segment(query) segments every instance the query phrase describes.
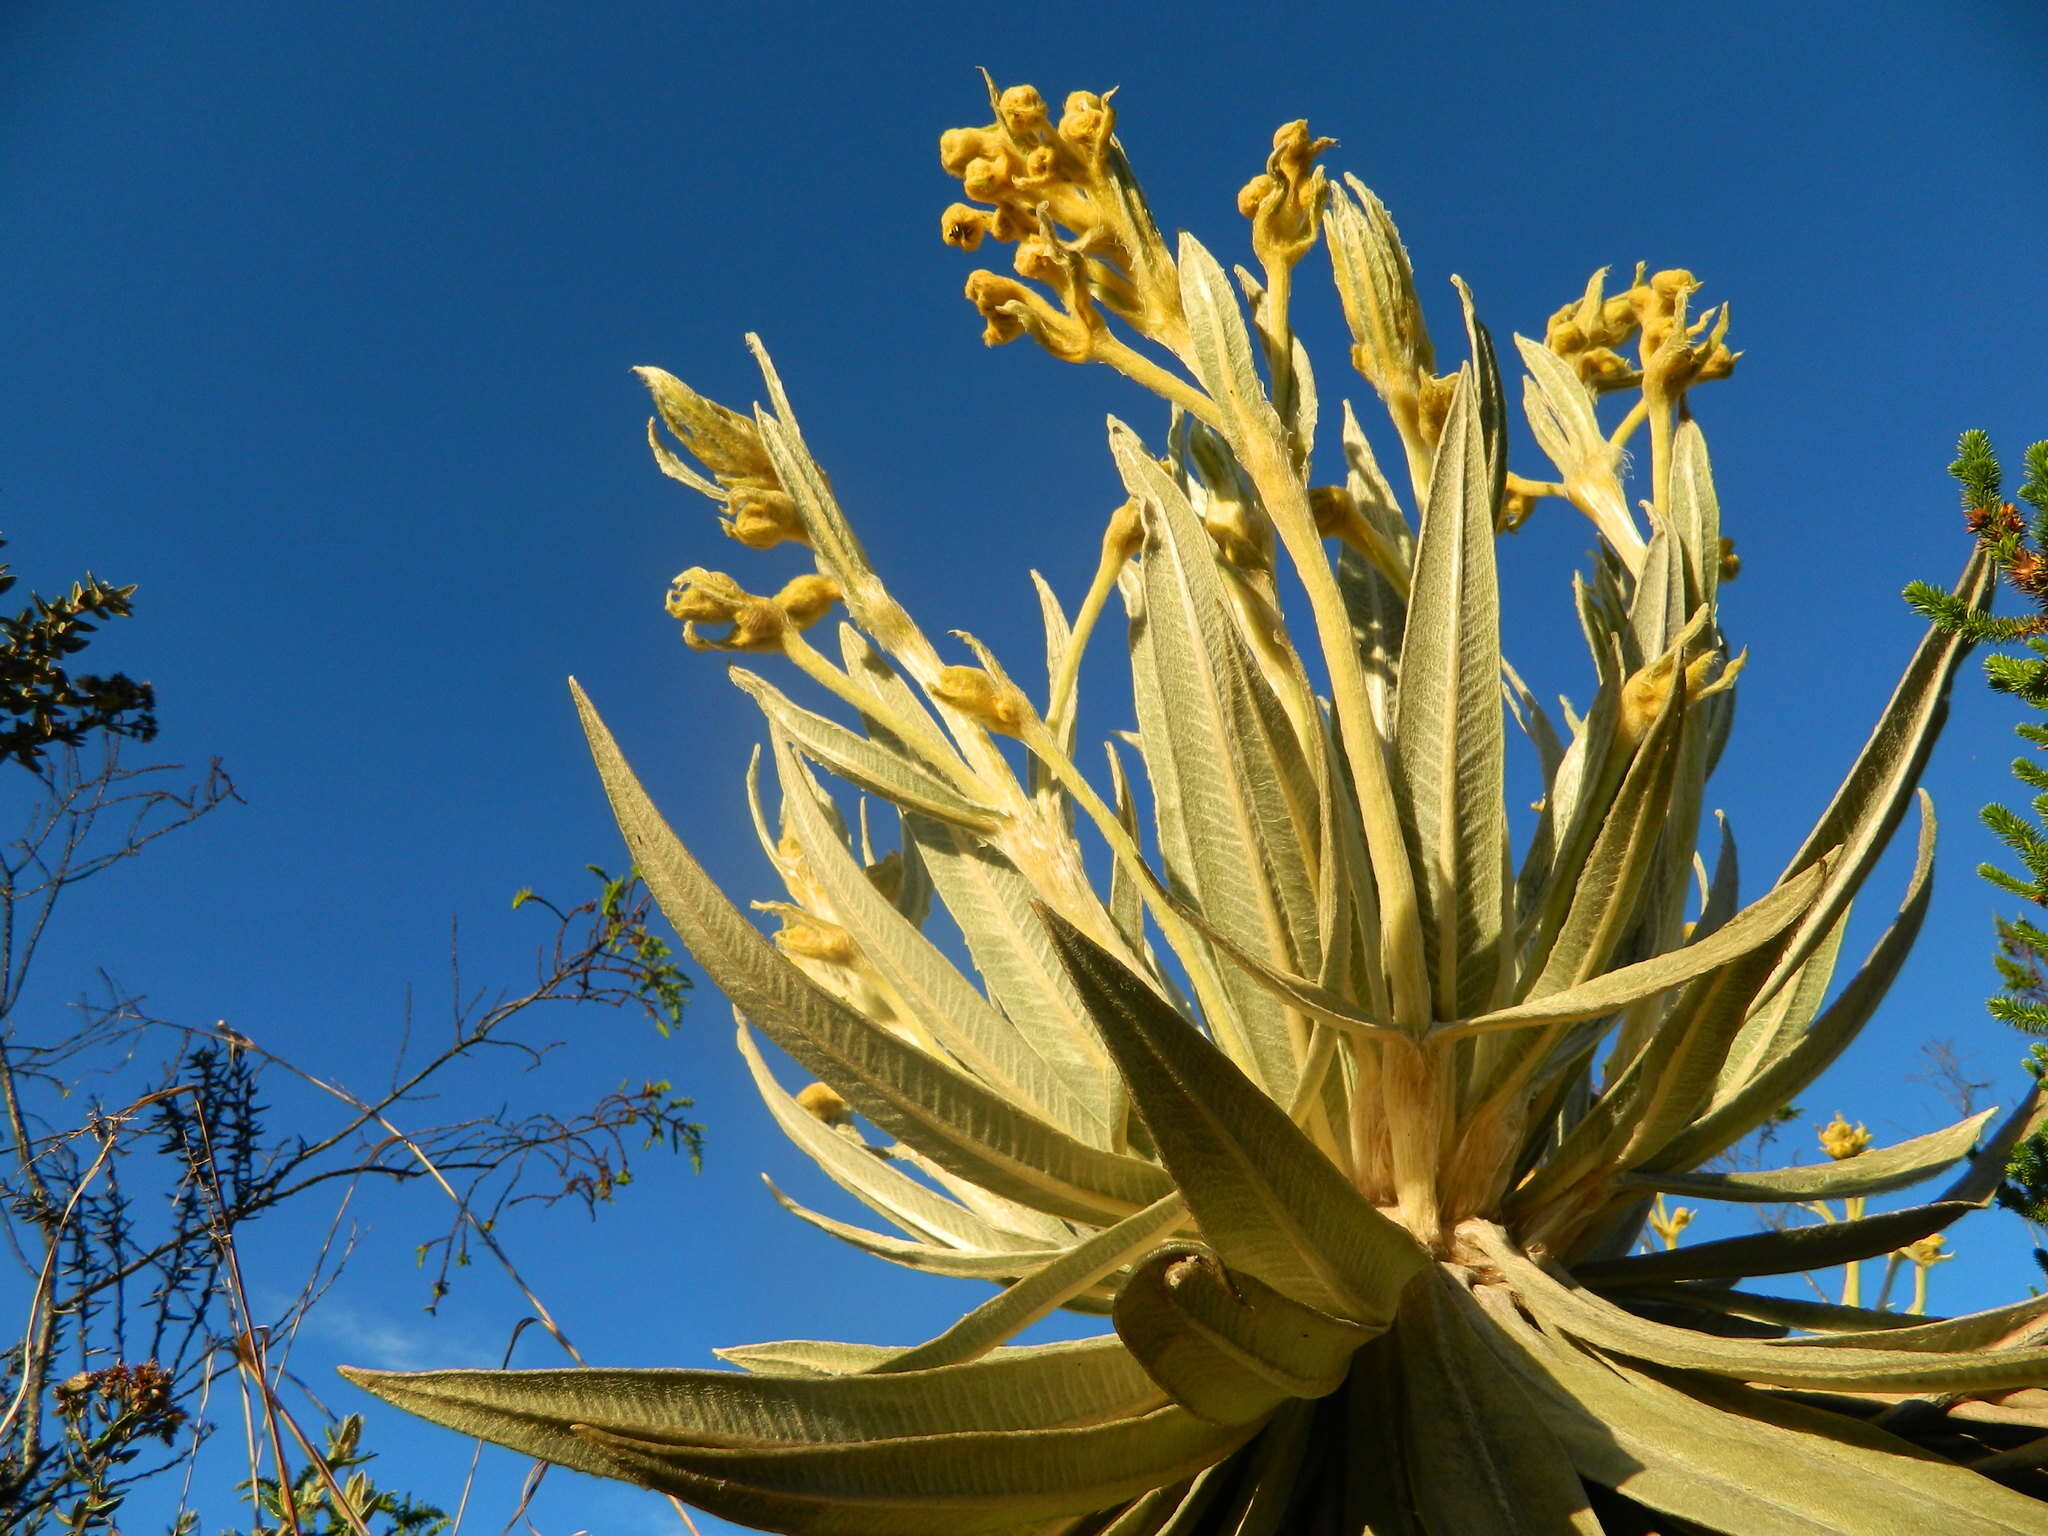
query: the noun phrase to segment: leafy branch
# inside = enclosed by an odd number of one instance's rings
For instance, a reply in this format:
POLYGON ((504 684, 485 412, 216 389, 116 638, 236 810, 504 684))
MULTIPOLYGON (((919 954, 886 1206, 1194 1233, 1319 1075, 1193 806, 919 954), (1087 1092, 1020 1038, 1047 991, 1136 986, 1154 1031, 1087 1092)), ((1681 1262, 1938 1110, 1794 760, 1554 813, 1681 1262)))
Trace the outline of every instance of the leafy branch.
MULTIPOLYGON (((1964 432, 1949 472, 1961 483, 1964 523, 2004 584, 2032 610, 2013 617, 1998 617, 1944 588, 1916 580, 1905 589, 1905 600, 1941 630, 1975 644, 2023 646, 2028 655, 1994 652, 1983 661, 1988 685, 2039 712, 2048 713, 2048 441, 2035 442, 2024 453, 2026 477, 2015 493, 2028 512, 2004 498, 2002 469, 1986 432, 1964 432)), ((2012 775, 2031 793, 2024 812, 1996 802, 1982 807, 1981 818, 2017 862, 2018 872, 1983 862, 1977 872, 1995 887, 2036 907, 2048 907, 2048 768, 2035 756, 2021 755, 2012 763, 2012 775)), ((1985 1004, 1993 1017, 2030 1036, 2048 1037, 2048 930, 2027 916, 1996 916, 1994 964, 2002 986, 1985 1004)), ((1998 1202, 2039 1229, 2048 1225, 2048 1131, 2019 1142, 2010 1155, 1998 1202)), ((2048 725, 2022 720, 2014 731, 2037 754, 2048 749, 2048 725)), ((2037 1082, 2048 1076, 2048 1044, 2035 1043, 2022 1063, 2037 1082)), ((2048 1272, 2048 1249, 2037 1239, 2035 1259, 2048 1272)))

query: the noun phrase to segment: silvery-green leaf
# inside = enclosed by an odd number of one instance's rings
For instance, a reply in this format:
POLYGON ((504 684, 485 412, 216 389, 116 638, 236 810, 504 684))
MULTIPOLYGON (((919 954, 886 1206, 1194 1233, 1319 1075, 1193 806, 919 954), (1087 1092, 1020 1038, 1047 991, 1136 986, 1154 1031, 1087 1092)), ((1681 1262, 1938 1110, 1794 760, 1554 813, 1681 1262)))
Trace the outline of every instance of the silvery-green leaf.
POLYGON ((584 1433, 595 1451, 614 1463, 611 1475, 641 1482, 715 1514, 754 1526, 826 1536, 1018 1536, 1057 1516, 1086 1514, 1194 1473, 1230 1452, 1249 1430, 1214 1426, 1172 1406, 1142 1416, 1083 1426, 991 1433, 973 1432, 855 1444, 767 1449, 698 1448, 592 1429, 584 1433))
POLYGON ((1974 1201, 1949 1200, 1853 1219, 1686 1244, 1680 1248, 1573 1265, 1573 1276, 1581 1282, 1606 1289, 1625 1288, 1634 1284, 1801 1273, 1879 1256, 1936 1233, 1979 1207, 1974 1201))
POLYGON ((1347 470, 1346 487, 1365 519, 1406 564, 1412 550, 1412 535, 1396 497, 1348 400, 1344 402, 1344 417, 1341 434, 1347 470))
MULTIPOLYGON (((1135 873, 1119 860, 1111 868, 1110 913, 1127 947, 1134 953, 1145 953, 1143 890, 1135 873)), ((1115 811, 1120 825, 1136 845, 1140 840, 1136 804, 1121 757, 1113 743, 1105 743, 1111 777, 1115 811)))
POLYGON ((1185 1223, 1189 1212, 1178 1191, 1044 1260, 994 1297, 968 1313, 937 1336, 868 1369, 879 1372, 919 1371, 973 1361, 1134 1261, 1185 1223))
POLYGON ((1965 1351, 2008 1348, 2018 1344, 2037 1346, 2044 1342, 2043 1321, 2048 1315, 2048 1296, 2036 1294, 2014 1303, 1956 1317, 1927 1319, 1890 1313, 1876 1313, 1856 1331, 1839 1330, 1825 1337, 1806 1341, 1818 1347, 1862 1347, 1868 1345, 1894 1350, 1965 1351))
POLYGON ((919 759, 926 765, 960 763, 959 751, 931 715, 923 700, 861 633, 850 624, 840 624, 839 636, 844 669, 855 686, 876 699, 886 712, 891 726, 883 727, 876 716, 863 713, 863 721, 871 738, 886 746, 908 748, 906 755, 919 759))
POLYGON ((730 671, 734 682, 757 701, 773 726, 797 744, 806 755, 858 787, 902 807, 977 831, 990 831, 1002 822, 1000 813, 975 801, 902 754, 796 705, 764 679, 737 666, 730 671))
POLYGON ((1010 1234, 1022 1245, 1057 1248, 1071 1246, 1077 1225, 1003 1198, 955 1174, 910 1147, 898 1143, 886 1148, 888 1156, 936 1185, 941 1192, 952 1197, 995 1229, 1010 1234))
POLYGON ((426 1418, 580 1470, 624 1478, 675 1493, 709 1512, 784 1529, 862 1536, 1006 1532, 1024 1520, 1096 1508, 1219 1460, 1242 1437, 1156 1405, 1158 1392, 1113 1339, 1054 1349, 1012 1352, 970 1365, 901 1375, 775 1377, 704 1371, 350 1372, 359 1385, 426 1418))
POLYGON ((1505 398, 1496 351, 1489 331, 1478 319, 1472 293, 1463 278, 1453 275, 1450 280, 1459 297, 1477 393, 1476 399, 1481 440, 1483 445, 1489 500, 1497 520, 1504 491, 1506 474, 1506 421, 1505 398))
MULTIPOLYGON (((1072 643, 1071 627, 1055 593, 1040 573, 1034 569, 1030 574, 1038 597, 1046 636, 1046 656, 1049 684, 1058 680, 1062 660, 1072 643)), ((1060 746, 1070 759, 1073 754, 1078 707, 1071 705, 1063 714, 1060 724, 1060 746)), ((1050 795, 1055 792, 1043 764, 1033 757, 1028 766, 1035 794, 1050 795)))
POLYGON ((1189 362, 1204 390, 1223 408, 1233 441, 1247 431, 1277 432, 1279 423, 1257 373, 1250 336, 1237 299, 1221 266, 1193 235, 1181 232, 1177 259, 1182 307, 1187 320, 1192 354, 1189 362))
POLYGON ((1225 1424, 1261 1419, 1286 1398, 1318 1398, 1341 1386, 1353 1354, 1372 1335, 1367 1329, 1289 1299, 1249 1274, 1229 1274, 1207 1246, 1186 1242, 1163 1245, 1137 1264, 1118 1290, 1114 1312, 1118 1334, 1146 1370, 1174 1400, 1203 1417, 1225 1424))
POLYGON ((1717 811, 1715 816, 1719 831, 1719 845, 1706 895, 1690 936, 1695 939, 1707 936, 1724 924, 1735 913, 1739 883, 1739 859, 1731 827, 1725 814, 1717 811))
MULTIPOLYGON (((1315 895, 1287 782, 1308 776, 1295 743, 1274 733, 1259 707, 1265 685, 1244 653, 1217 575, 1210 542, 1178 488, 1122 424, 1112 423, 1111 446, 1128 491, 1147 508, 1148 533, 1140 570, 1158 710, 1140 717, 1148 765, 1163 752, 1173 759, 1165 775, 1178 797, 1174 810, 1189 864, 1175 873, 1210 924, 1253 953, 1291 969, 1314 969, 1319 942, 1315 895)), ((1289 1020, 1270 995, 1228 970, 1221 975, 1236 1017, 1209 1021, 1218 1038, 1275 1099, 1290 1097, 1298 1067, 1289 1020)))
POLYGON ((1047 909, 1045 918, 1163 1159, 1209 1244, 1232 1270, 1252 1274, 1298 1301, 1361 1324, 1376 1325, 1391 1319, 1402 1285, 1428 1261, 1411 1236, 1365 1200, 1269 1099, 1205 1038, 1101 948, 1047 909))
POLYGON ((1365 1011, 1346 997, 1319 984, 1280 970, 1239 946, 1210 923, 1200 909, 1170 896, 1163 898, 1170 909, 1200 935, 1206 938, 1234 969, 1253 980, 1279 1000, 1323 1022, 1348 1031, 1362 1033, 1403 1033, 1395 1023, 1365 1011))
POLYGON ((1594 979, 1605 967, 1638 914, 1638 897, 1665 825, 1686 717, 1684 687, 1674 687, 1650 724, 1613 797, 1611 805, 1573 885, 1565 916, 1544 958, 1543 970, 1526 992, 1531 999, 1594 979))
MULTIPOLYGON (((1693 980, 1674 1001, 1669 1013, 1642 1045, 1641 1053, 1617 1075, 1627 1077, 1633 1128, 1621 1156, 1625 1167, 1650 1163, 1710 1105, 1729 1048, 1776 961, 1780 940, 1774 940, 1693 980)), ((1829 870, 1829 860, 1812 868, 1829 870)), ((1624 1091, 1619 1080, 1612 1092, 1624 1091)))
POLYGON ((1536 1532, 1598 1536, 1601 1529, 1588 1504, 1586 1493, 1543 1410, 1496 1362, 1477 1334, 1494 1328, 1463 1285, 1439 1273, 1422 1278, 1406 1292, 1396 1332, 1404 1413, 1413 1431, 1403 1436, 1411 1488, 1428 1519, 1428 1529, 1466 1536, 1524 1536, 1536 1532))
POLYGON ((1829 1390, 1886 1391, 1948 1390, 1988 1392, 2035 1384, 2048 1378, 2048 1349, 1937 1351, 1842 1346, 1817 1347, 1800 1342, 1725 1339, 1641 1318, 1557 1278, 1516 1249, 1497 1227, 1475 1222, 1471 1229, 1480 1247, 1513 1287, 1518 1298, 1540 1323, 1606 1351, 1661 1366, 1771 1385, 1829 1390))
POLYGON ((1500 689, 1499 598, 1494 556, 1496 499, 1481 418, 1480 388, 1469 364, 1461 372, 1441 438, 1417 543, 1395 711, 1396 793, 1415 868, 1425 942, 1439 1018, 1468 1017, 1486 1009, 1504 961, 1502 921, 1508 872, 1503 806, 1505 729, 1500 689))
POLYGON ((1717 596, 1721 558, 1720 512, 1705 441, 1696 420, 1680 420, 1673 438, 1669 494, 1671 527, 1677 535, 1685 566, 1685 605, 1688 611, 1702 605, 1713 606, 1717 596))
POLYGON ((1776 995, 1748 1013, 1720 1068, 1711 1109, 1731 1099, 1770 1065, 1795 1047, 1809 1033, 1829 989, 1853 908, 1848 908, 1789 982, 1776 995))
POLYGON ((1711 1313, 1818 1336, 1802 1337, 1801 1343, 1818 1346, 1830 1343, 1836 1331, 1875 1344, 1882 1333, 1885 1347, 1891 1347, 1890 1338, 1913 1330, 1922 1320, 1911 1315, 1835 1304, 1796 1297, 1788 1298, 1734 1289, 1719 1281, 1632 1285, 1610 1297, 1619 1305, 1633 1309, 1645 1304, 1667 1304, 1694 1314, 1711 1313))
POLYGON ((861 1202, 914 1237, 966 1248, 1010 1248, 1031 1246, 904 1173, 894 1160, 880 1156, 857 1136, 846 1135, 813 1117, 776 1081, 743 1019, 737 1026, 737 1047, 768 1110, 786 1136, 817 1163, 822 1171, 861 1202))
POLYGON ((1677 641, 1692 611, 1685 606, 1685 573, 1683 553, 1668 527, 1658 526, 1652 537, 1629 604, 1627 629, 1623 632, 1628 642, 1627 658, 1632 667, 1639 667, 1665 653, 1677 641))
MULTIPOLYGON (((1586 716, 1573 722, 1569 702, 1563 701, 1572 740, 1547 779, 1539 826, 1517 877, 1516 902, 1521 937, 1532 954, 1545 953, 1568 907, 1576 877, 1599 829, 1625 766, 1618 758, 1616 743, 1623 680, 1615 644, 1610 640, 1610 661, 1586 716)), ((1537 969, 1525 970, 1525 980, 1534 981, 1537 969)))
MULTIPOLYGON (((770 1193, 783 1210, 814 1227, 870 1255, 922 1272, 1008 1285, 1058 1256, 1058 1250, 1014 1248, 1004 1249, 957 1248, 938 1244, 891 1237, 831 1218, 792 1199, 764 1176, 770 1193)), ((1074 1307, 1078 1298, 1070 1298, 1067 1305, 1078 1310, 1105 1311, 1106 1296, 1091 1306, 1074 1307)))
POLYGON ((1872 1015, 1908 954, 1924 919, 1931 896, 1932 859, 1936 830, 1930 798, 1920 792, 1921 822, 1915 868, 1898 914, 1853 979, 1798 1040, 1739 1087, 1724 1085, 1716 1102, 1692 1125, 1668 1142, 1644 1168, 1690 1169, 1729 1147, 1789 1103, 1839 1056, 1872 1015))
MULTIPOLYGON (((1001 1352, 969 1364, 904 1375, 825 1374, 789 1376, 704 1370, 456 1370, 415 1373, 349 1370, 350 1378, 380 1396, 420 1397, 435 1405, 425 1416, 522 1449, 513 1434, 551 1435, 556 1448, 573 1454, 578 1445, 565 1433, 570 1422, 709 1445, 752 1446, 853 1443, 957 1432, 1042 1428, 1107 1415, 1144 1413, 1160 1404, 1158 1389, 1116 1339, 1104 1337, 1001 1352), (535 1421, 524 1431, 515 1420, 535 1421)), ((788 1350, 862 1354, 862 1345, 770 1345, 753 1347, 753 1354, 788 1350)), ((534 1448, 531 1452, 573 1466, 574 1462, 534 1448)))
MULTIPOLYGON (((839 582, 848 613, 869 633, 878 633, 878 605, 888 606, 863 546, 839 506, 826 476, 806 447, 780 378, 759 337, 750 332, 745 340, 762 371, 773 412, 756 407, 756 426, 782 487, 791 497, 821 571, 839 582)), ((893 615, 899 627, 907 623, 898 608, 893 615)))
POLYGON ((1716 1173, 1640 1172, 1624 1176, 1623 1184, 1685 1197, 1757 1203, 1817 1201, 1867 1196, 1896 1190, 1924 1180, 1968 1154, 1994 1110, 1988 1110, 1948 1128, 1838 1161, 1764 1171, 1716 1173))
POLYGON ((775 758, 783 785, 785 810, 803 848, 808 871, 831 900, 835 918, 916 1018, 975 1076, 1062 1129, 1094 1145, 1108 1146, 1111 1132, 1103 1113, 1101 1087, 1107 1063, 1098 1048, 1065 1030, 1036 1037, 996 1011, 936 947, 911 925, 857 865, 826 822, 821 804, 822 791, 778 733, 775 758))
MULTIPOLYGON (((739 1346, 713 1347, 712 1354, 749 1372, 774 1376, 832 1376, 858 1374, 872 1364, 901 1352, 893 1346, 802 1340, 791 1340, 739 1346)), ((996 1350, 984 1359, 992 1359, 1015 1350, 996 1350)))
POLYGON ((919 1051, 816 987, 737 911, 662 820, 579 687, 575 698, 616 818, 648 887, 689 951, 738 1010, 872 1121, 953 1171, 1019 1203, 1085 1221, 1116 1220, 1161 1198, 1167 1181, 1156 1166, 1089 1146, 1026 1113, 956 1069, 919 1051))
POLYGON ((1694 943, 1537 999, 1473 1018, 1441 1025, 1432 1033, 1445 1039, 1502 1029, 1575 1022, 1607 1015, 1639 1000, 1676 987, 1771 942, 1805 911, 1818 893, 1826 865, 1802 872, 1747 908, 1714 933, 1694 943))
POLYGON ((1032 908, 1037 892, 1003 853, 967 830, 914 814, 906 820, 906 829, 949 915, 959 927, 974 965, 995 1002, 1023 1036, 1041 1042, 1049 1060, 1072 1061, 1072 1068, 1061 1068, 1070 1089, 1098 1104, 1097 1118, 1112 1124, 1120 1115, 1120 1087, 1113 1081, 1085 1011, 1032 908))
POLYGON ((1686 1391, 1622 1362, 1588 1354, 1528 1322, 1505 1289, 1485 1288, 1475 1295, 1499 1326, 1495 1334, 1476 1334, 1493 1348, 1496 1363, 1543 1404, 1543 1412, 1579 1473, 1656 1510, 1718 1530, 1750 1536, 1904 1536, 1919 1513, 1939 1510, 1941 1536, 2029 1536, 2040 1529, 2039 1504, 1967 1470, 1844 1416, 1807 1408, 1736 1385, 1689 1378, 1686 1391))

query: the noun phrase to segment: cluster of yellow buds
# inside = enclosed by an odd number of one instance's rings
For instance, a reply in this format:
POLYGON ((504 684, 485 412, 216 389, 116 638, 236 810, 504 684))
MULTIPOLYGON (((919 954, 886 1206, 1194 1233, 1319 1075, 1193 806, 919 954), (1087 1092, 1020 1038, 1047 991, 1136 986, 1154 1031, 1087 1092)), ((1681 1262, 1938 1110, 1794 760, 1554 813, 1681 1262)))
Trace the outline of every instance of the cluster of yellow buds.
POLYGON ((1842 1161, 1860 1155, 1869 1147, 1872 1138, 1866 1127, 1858 1122, 1853 1127, 1839 1111, 1828 1124, 1818 1128, 1818 1139, 1823 1151, 1833 1160, 1842 1161))
POLYGON ((1336 145, 1335 139, 1311 137, 1305 119, 1283 125, 1275 133, 1266 171, 1250 180, 1238 193, 1237 205, 1240 215, 1251 221, 1254 250, 1270 272, 1291 267, 1310 251, 1316 241, 1325 187, 1324 174, 1313 165, 1317 157, 1336 145))
POLYGON ((809 543, 792 498, 781 484, 753 420, 696 394, 680 381, 659 368, 642 367, 635 370, 651 392, 661 420, 678 442, 712 473, 709 481, 689 468, 661 439, 655 418, 648 421, 649 442, 659 466, 668 475, 722 504, 721 526, 727 535, 751 549, 765 550, 784 543, 809 543))
POLYGON ((998 91, 991 80, 988 89, 996 120, 984 127, 951 129, 940 140, 940 162, 976 203, 954 203, 942 214, 941 233, 946 242, 971 252, 986 238, 1018 247, 1012 264, 1018 276, 1054 290, 1058 307, 1024 284, 984 269, 970 275, 966 294, 986 321, 984 340, 994 346, 1028 333, 1055 355, 1074 362, 1089 359, 1101 320, 1094 307, 1098 302, 1148 336, 1171 340, 1184 329, 1173 264, 1114 137, 1115 114, 1107 95, 1072 92, 1056 126, 1044 98, 1029 84, 998 91))
POLYGON ((824 616, 841 595, 837 582, 816 573, 795 577, 771 598, 745 592, 730 575, 695 566, 676 575, 665 603, 667 614, 683 622, 683 639, 692 649, 761 652, 780 651, 791 633, 808 628, 824 616), (696 626, 721 623, 732 626, 723 638, 704 637, 696 626))
POLYGON ((1605 294, 1606 267, 1593 274, 1581 299, 1560 308, 1547 323, 1544 345, 1573 364, 1583 381, 1598 394, 1645 385, 1672 399, 1693 384, 1729 377, 1739 356, 1725 345, 1730 316, 1725 303, 1688 322, 1687 306, 1700 284, 1691 272, 1674 268, 1647 275, 1646 263, 1638 263, 1632 285, 1613 297, 1605 294), (1632 366, 1616 349, 1639 334, 1639 365, 1632 366))

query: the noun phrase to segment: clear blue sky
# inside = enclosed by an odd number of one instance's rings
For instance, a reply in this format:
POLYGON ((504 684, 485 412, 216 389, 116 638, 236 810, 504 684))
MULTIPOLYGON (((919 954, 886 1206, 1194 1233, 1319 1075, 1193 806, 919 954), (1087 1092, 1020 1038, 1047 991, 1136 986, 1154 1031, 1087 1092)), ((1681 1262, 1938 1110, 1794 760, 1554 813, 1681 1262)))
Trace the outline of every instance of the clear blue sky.
MULTIPOLYGON (((468 978, 518 980, 540 921, 505 910, 515 887, 576 891, 585 861, 624 862, 566 703, 565 674, 584 680, 679 828, 739 894, 776 895, 742 820, 739 778, 757 726, 715 661, 685 652, 659 605, 668 576, 688 564, 776 569, 719 538, 708 506, 654 472, 630 364, 657 363, 741 408, 758 393, 740 334, 764 333, 817 451, 891 584, 934 632, 965 625, 1014 657, 1038 654, 1027 565, 1075 602, 1116 484, 1101 442, 1105 410, 1156 430, 1156 410, 1121 382, 1017 348, 985 353, 959 288, 972 262, 939 244, 938 132, 987 117, 975 64, 1047 92, 1120 85, 1121 134, 1162 221, 1242 260, 1234 198, 1280 122, 1304 115, 1400 221, 1441 335, 1456 335, 1448 274, 1464 275, 1496 335, 1533 330, 1600 265, 1690 266, 1732 309, 1741 370, 1698 400, 1743 566, 1723 622, 1751 652, 1737 734, 1716 782, 1756 880, 1789 854, 1865 733, 1916 633, 1896 593, 1909 577, 1951 577, 1965 551, 1944 466, 1961 427, 1986 426, 2009 457, 2048 428, 2045 13, 2029 0, 1654 8, 1618 4, 1385 6, 1039 5, 1007 11, 661 3, 146 6, 18 0, 0 14, 0 523, 23 575, 48 589, 85 566, 140 586, 139 613, 94 653, 159 685, 167 758, 225 757, 250 804, 161 849, 80 907, 45 961, 45 1003, 73 995, 104 965, 173 1019, 226 1020, 315 1070, 371 1082, 395 1047, 408 984, 441 998, 449 917, 461 920, 468 978)), ((733 1059, 725 1007, 701 989, 682 1038, 662 1044, 641 1023, 577 1015, 575 1048, 535 1075, 478 1082, 475 1103, 527 1103, 661 1074, 695 1090, 712 1142, 702 1177, 655 1168, 594 1228, 567 1211, 507 1223, 528 1275, 594 1362, 704 1364, 710 1344, 811 1334, 907 1342, 930 1335, 980 1292, 898 1275, 780 1216, 756 1172, 837 1209, 767 1122, 733 1059)), ((2009 1101, 2018 1046, 1983 1018, 1991 896, 1968 871, 1987 852, 1972 813, 2004 786, 2011 714, 1969 683, 1931 779, 1947 828, 1934 919, 1893 1005, 1808 1118, 1843 1107, 1885 1137, 1929 1129, 1942 1107, 1906 1076, 1922 1039, 1951 1038, 2009 1101)), ((336 1360, 417 1365, 493 1360, 520 1308, 498 1277, 474 1270, 435 1322, 409 1252, 440 1216, 425 1199, 376 1203, 350 1276, 294 1362, 341 1408, 363 1404, 326 1373, 336 1360)), ((1514 654, 1547 691, 1589 692, 1566 585, 1591 532, 1555 503, 1502 551, 1514 654)), ((675 1529, 661 1501, 557 1475, 536 1509, 543 1531, 675 1529)), ((1967 1225, 1938 1283, 1949 1306, 2014 1293, 2029 1277, 2016 1226, 1967 1225)), ((467 1453, 455 1438, 375 1412, 371 1437, 395 1483, 452 1503, 467 1453)), ((262 1283, 283 1289, 325 1213, 257 1230, 262 1283)), ((1350 392, 1332 303, 1308 313, 1326 401, 1350 392)), ((497 1530, 517 1489, 518 1463, 487 1458, 470 1528, 497 1530)), ((1867 905, 1888 912, 1901 875, 1888 868, 1867 905)), ((226 1523, 225 1470, 201 1507, 226 1523)))

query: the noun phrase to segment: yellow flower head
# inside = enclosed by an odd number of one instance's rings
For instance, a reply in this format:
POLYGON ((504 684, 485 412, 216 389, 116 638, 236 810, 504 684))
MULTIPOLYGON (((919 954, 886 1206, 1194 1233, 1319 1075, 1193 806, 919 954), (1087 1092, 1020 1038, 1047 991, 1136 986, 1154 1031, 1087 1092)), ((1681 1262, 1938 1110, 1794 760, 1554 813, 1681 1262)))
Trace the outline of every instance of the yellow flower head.
POLYGON ((1838 1110, 1832 1121, 1818 1129, 1819 1142, 1824 1152, 1833 1160, 1842 1161, 1859 1155, 1868 1148, 1872 1139, 1866 1127, 1860 1123, 1851 1126, 1838 1110))

